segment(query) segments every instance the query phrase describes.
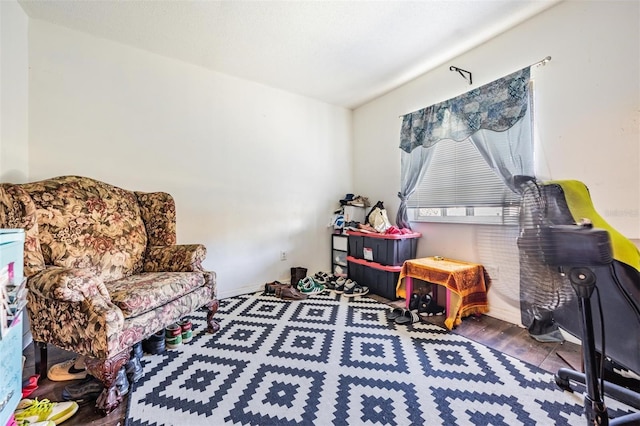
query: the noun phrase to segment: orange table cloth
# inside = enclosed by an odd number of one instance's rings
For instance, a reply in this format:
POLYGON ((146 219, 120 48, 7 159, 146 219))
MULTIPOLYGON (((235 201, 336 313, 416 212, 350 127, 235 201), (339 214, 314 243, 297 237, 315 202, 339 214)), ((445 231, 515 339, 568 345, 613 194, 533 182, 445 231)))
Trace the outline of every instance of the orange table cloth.
POLYGON ((445 258, 435 257, 428 257, 404 261, 400 274, 396 290, 396 296, 410 300, 407 296, 411 294, 412 290, 411 278, 419 279, 427 282, 445 286, 447 290, 447 318, 444 325, 450 330, 461 323, 461 318, 469 315, 485 313, 489 310, 485 280, 484 267, 478 264, 445 258))

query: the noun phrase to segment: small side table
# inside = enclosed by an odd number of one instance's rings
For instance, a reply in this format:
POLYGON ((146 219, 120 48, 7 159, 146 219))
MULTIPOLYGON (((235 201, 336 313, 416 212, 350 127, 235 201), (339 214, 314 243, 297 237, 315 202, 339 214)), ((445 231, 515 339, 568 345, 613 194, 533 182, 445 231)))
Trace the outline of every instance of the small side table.
POLYGON ((447 290, 446 317, 445 326, 450 330, 461 323, 461 318, 468 315, 485 313, 489 310, 487 298, 487 292, 484 274, 484 269, 483 265, 451 259, 436 257, 426 257, 417 259, 407 260, 403 264, 396 288, 396 296, 406 298, 408 309, 413 287, 412 278, 416 278, 427 282, 444 286, 447 290))

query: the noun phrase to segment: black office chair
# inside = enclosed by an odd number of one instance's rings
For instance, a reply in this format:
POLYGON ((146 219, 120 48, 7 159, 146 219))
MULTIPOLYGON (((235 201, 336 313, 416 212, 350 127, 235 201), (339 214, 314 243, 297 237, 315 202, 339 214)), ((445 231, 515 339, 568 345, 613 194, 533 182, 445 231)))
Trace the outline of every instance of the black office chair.
POLYGON ((521 291, 525 313, 522 318, 530 321, 529 330, 547 338, 554 338, 557 326, 580 338, 583 348, 584 373, 563 367, 556 373, 556 382, 562 389, 572 390, 571 381, 585 386, 585 415, 589 425, 607 425, 640 424, 640 411, 610 420, 604 400, 605 393, 612 398, 640 410, 640 394, 635 384, 628 388, 604 379, 604 361, 608 360, 637 375, 640 370, 640 253, 634 244, 612 228, 595 212, 586 185, 576 181, 560 181, 541 184, 532 179, 523 183, 523 198, 521 228, 518 243, 521 254, 521 291))

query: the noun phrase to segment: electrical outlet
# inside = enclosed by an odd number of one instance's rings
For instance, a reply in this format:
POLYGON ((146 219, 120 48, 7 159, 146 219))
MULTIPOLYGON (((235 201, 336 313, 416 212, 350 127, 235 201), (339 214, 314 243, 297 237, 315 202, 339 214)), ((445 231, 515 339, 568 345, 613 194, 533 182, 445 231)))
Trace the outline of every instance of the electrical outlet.
POLYGON ((281 261, 285 261, 287 259, 287 255, 286 251, 281 251, 280 254, 280 259, 281 261))

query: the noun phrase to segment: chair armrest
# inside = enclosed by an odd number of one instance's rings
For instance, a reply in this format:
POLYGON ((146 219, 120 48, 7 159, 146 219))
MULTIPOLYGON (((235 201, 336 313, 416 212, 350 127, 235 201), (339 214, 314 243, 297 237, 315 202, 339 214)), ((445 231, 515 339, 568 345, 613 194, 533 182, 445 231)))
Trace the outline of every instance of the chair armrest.
POLYGON ((144 272, 195 272, 204 271, 201 264, 206 256, 206 247, 201 244, 193 244, 190 245, 154 246, 148 247, 144 264, 144 272))
POLYGON ((31 330, 34 341, 49 343, 63 349, 97 358, 107 358, 123 349, 123 339, 124 316, 120 308, 112 303, 108 292, 102 280, 89 270, 83 269, 56 267, 50 267, 28 279, 28 311, 31 322, 31 330))
POLYGON ((36 292, 47 298, 70 302, 79 302, 96 297, 103 298, 110 302, 110 295, 103 281, 93 272, 87 269, 56 267, 47 267, 47 268, 28 279, 29 291, 36 292))

